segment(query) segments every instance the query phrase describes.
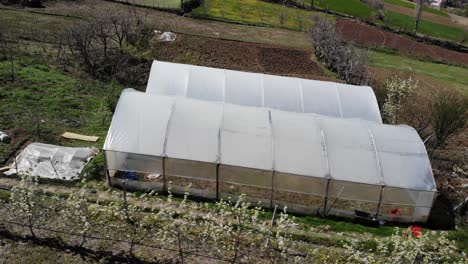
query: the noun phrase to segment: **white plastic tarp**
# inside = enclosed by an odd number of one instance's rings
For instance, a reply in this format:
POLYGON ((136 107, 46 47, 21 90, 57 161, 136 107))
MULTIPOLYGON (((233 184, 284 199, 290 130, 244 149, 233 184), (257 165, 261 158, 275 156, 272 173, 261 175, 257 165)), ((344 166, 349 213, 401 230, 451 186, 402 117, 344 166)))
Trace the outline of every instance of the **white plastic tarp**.
POLYGON ((328 176, 331 180, 430 191, 435 191, 435 185, 428 158, 420 138, 412 128, 405 126, 389 126, 356 119, 349 120, 304 114, 204 101, 179 97, 157 96, 134 91, 123 93, 117 107, 104 148, 107 151, 127 151, 145 150, 142 154, 160 156, 162 139, 167 140, 164 157, 215 163, 264 170, 272 170, 285 173, 324 178, 328 176), (128 129, 124 126, 138 110, 140 117, 132 119, 134 129, 128 129), (167 129, 154 129, 154 123, 159 123, 168 118, 167 129), (158 138, 153 141, 147 140, 148 146, 134 138, 158 138), (118 135, 120 142, 108 138, 117 138, 114 134, 121 134, 121 130, 127 130, 124 137, 118 135), (172 112, 168 114, 171 100, 175 101, 172 112))
POLYGON ((94 157, 99 151, 95 148, 85 148, 65 147, 39 143, 31 143, 20 153, 16 159, 16 166, 14 162, 10 167, 12 168, 4 174, 24 174, 36 177, 66 180, 71 180, 78 179, 81 172, 84 167, 92 157, 94 157))
POLYGON ((323 81, 318 81, 295 78, 220 69, 190 65, 154 61, 151 69, 146 92, 150 94, 183 96, 202 100, 222 102, 248 106, 264 107, 286 111, 312 113, 341 118, 358 118, 379 123, 382 121, 376 98, 370 86, 356 86, 323 81))

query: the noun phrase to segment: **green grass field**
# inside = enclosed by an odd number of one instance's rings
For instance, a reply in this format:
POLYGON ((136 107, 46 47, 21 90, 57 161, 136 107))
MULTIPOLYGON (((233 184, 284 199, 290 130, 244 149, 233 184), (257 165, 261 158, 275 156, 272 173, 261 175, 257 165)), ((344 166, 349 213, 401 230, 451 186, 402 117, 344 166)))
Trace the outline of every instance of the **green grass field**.
POLYGON ((20 31, 22 35, 34 32, 34 27, 31 25, 41 25, 41 29, 53 32, 54 31, 59 31, 65 27, 72 25, 78 18, 56 15, 52 15, 45 13, 33 12, 22 10, 16 9, 10 9, 0 8, 0 16, 1 20, 0 29, 4 26, 10 29, 11 26, 15 27, 16 31, 20 31))
MULTIPOLYGON (((430 36, 449 40, 459 42, 468 39, 468 33, 462 29, 441 24, 431 22, 421 19, 419 29, 418 31, 423 34, 430 36)), ((390 11, 386 11, 386 16, 389 22, 392 27, 400 29, 411 32, 414 30, 414 18, 406 15, 390 11)))
MULTIPOLYGON (((56 142, 60 140, 59 135, 66 131, 74 132, 105 137, 110 120, 110 113, 107 107, 107 94, 112 84, 105 84, 95 81, 83 79, 76 79, 35 59, 27 58, 17 58, 15 62, 15 81, 11 81, 11 65, 9 61, 0 61, 0 109, 0 128, 22 127, 35 136, 37 120, 40 120, 41 132, 41 137, 35 140, 46 140, 50 142, 56 142)), ((98 143, 102 143, 102 138, 98 143)))
MULTIPOLYGON (((259 0, 206 0, 205 4, 194 10, 191 15, 197 16, 244 23, 251 24, 285 28, 295 30, 305 30, 309 28, 311 24, 310 18, 315 12, 308 11, 295 8, 290 8, 283 5, 270 3, 259 0)), ((370 18, 372 11, 370 7, 359 0, 327 0, 319 1, 315 0, 315 6, 322 8, 327 8, 333 11, 354 16, 364 19, 370 18)), ((462 29, 423 20, 421 20, 419 32, 428 36, 459 42, 468 38, 468 33, 462 29)), ((414 29, 414 18, 410 16, 390 11, 386 11, 389 26, 394 28, 412 32, 414 29)), ((297 0, 298 2, 310 4, 309 0, 297 0)))
MULTIPOLYGON (((416 7, 415 3, 399 0, 384 0, 384 2, 391 4, 400 6, 405 7, 411 9, 415 9, 416 7)), ((424 7, 424 12, 432 13, 438 15, 446 17, 449 17, 449 15, 443 11, 428 7, 424 7)))
POLYGON ((423 61, 402 56, 379 51, 370 51, 370 65, 374 67, 395 70, 408 71, 428 76, 446 82, 462 91, 463 93, 468 94, 468 68, 431 62, 423 61))
POLYGON ((305 30, 310 27, 311 23, 310 17, 317 12, 308 11, 295 8, 289 8, 283 5, 269 3, 258 0, 207 0, 204 4, 193 11, 191 15, 244 23, 262 25, 285 28, 295 30, 305 30))
MULTIPOLYGON (((370 17, 372 9, 368 5, 364 3, 359 0, 321 0, 323 1, 318 0, 314 0, 314 6, 324 9, 328 9, 339 13, 351 15, 356 17, 365 18, 363 19, 370 17)), ((310 6, 310 0, 295 0, 296 2, 305 4, 306 6, 310 6)))

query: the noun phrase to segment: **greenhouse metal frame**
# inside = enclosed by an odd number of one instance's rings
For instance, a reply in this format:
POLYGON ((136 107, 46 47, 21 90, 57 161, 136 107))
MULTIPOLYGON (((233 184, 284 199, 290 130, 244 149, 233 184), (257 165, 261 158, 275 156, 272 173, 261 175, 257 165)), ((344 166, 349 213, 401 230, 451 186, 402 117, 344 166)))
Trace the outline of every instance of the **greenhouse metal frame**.
POLYGON ((254 204, 258 203, 267 208, 287 206, 289 212, 308 214, 319 214, 353 217, 359 212, 380 219, 402 222, 426 222, 436 195, 436 189, 429 160, 423 143, 415 130, 407 126, 393 126, 357 119, 341 119, 306 113, 291 112, 262 107, 252 107, 216 101, 207 101, 178 96, 153 95, 128 89, 121 94, 104 147, 109 179, 114 184, 121 184, 128 171, 134 173, 137 178, 133 181, 126 181, 126 187, 146 190, 167 191, 169 187, 173 193, 183 194, 190 184, 190 195, 211 199, 234 199, 242 193, 254 204))

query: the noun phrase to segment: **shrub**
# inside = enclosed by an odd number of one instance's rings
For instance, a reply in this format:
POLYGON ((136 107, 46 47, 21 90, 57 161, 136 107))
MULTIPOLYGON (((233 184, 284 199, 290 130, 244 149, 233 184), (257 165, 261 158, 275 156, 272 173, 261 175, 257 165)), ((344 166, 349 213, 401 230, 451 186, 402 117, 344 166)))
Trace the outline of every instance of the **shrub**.
POLYGON ((395 234, 389 237, 374 239, 376 245, 375 252, 371 253, 363 247, 359 240, 353 239, 345 246, 348 257, 348 261, 355 263, 464 263, 464 253, 460 253, 453 241, 447 239, 447 234, 443 232, 437 237, 430 235, 428 231, 424 231, 417 237, 413 234, 410 228, 404 230, 400 235, 400 230, 396 230, 395 234))
POLYGON ((344 42, 338 34, 334 23, 320 16, 313 16, 314 25, 310 33, 313 43, 315 49, 315 53, 318 59, 329 69, 337 73, 339 78, 350 84, 363 84, 367 83, 369 79, 369 75, 367 71, 368 55, 366 50, 356 50, 353 45, 344 42))
POLYGON ((405 102, 405 100, 417 87, 417 82, 411 76, 406 79, 398 76, 394 76, 386 80, 386 85, 387 95, 384 103, 382 109, 384 119, 389 123, 393 124, 397 124, 400 110, 405 102))
POLYGON ((446 141, 466 126, 468 118, 468 97, 462 95, 456 91, 442 90, 435 97, 432 107, 431 120, 432 120, 433 136, 431 150, 431 156, 436 149, 444 145, 446 141))

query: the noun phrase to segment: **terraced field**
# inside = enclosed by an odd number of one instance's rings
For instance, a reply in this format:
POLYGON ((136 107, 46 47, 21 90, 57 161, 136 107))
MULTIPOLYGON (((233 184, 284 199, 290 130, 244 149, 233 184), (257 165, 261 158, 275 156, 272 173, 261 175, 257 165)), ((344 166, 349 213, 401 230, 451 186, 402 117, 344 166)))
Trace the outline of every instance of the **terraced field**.
POLYGON ((119 2, 144 6, 152 7, 162 9, 172 9, 177 10, 181 8, 181 0, 115 0, 113 1, 119 2))
POLYGON ((398 71, 410 72, 431 77, 432 78, 445 82, 445 86, 458 88, 462 92, 468 95, 468 69, 464 67, 446 65, 442 64, 418 60, 409 58, 395 54, 382 52, 370 51, 371 56, 370 65, 374 67, 398 71))
POLYGON ((349 19, 337 19, 337 28, 341 34, 346 40, 354 42, 360 45, 372 47, 381 47, 396 50, 410 56, 442 62, 463 65, 468 65, 468 53, 459 52, 442 48, 442 47, 431 45, 416 41, 406 36, 386 31, 349 19))
POLYGON ((290 8, 283 5, 270 3, 259 0, 206 0, 203 5, 192 11, 192 15, 196 17, 202 17, 214 19, 241 23, 284 28, 301 31, 304 31, 310 28, 311 22, 310 17, 318 12, 313 12, 294 8, 290 8))
MULTIPOLYGON (((390 4, 399 6, 404 7, 408 9, 412 9, 412 10, 416 9, 416 4, 412 2, 401 0, 384 0, 384 2, 390 4)), ((429 7, 425 7, 424 10, 424 12, 430 13, 441 16, 445 17, 449 17, 449 16, 446 12, 429 7)))

